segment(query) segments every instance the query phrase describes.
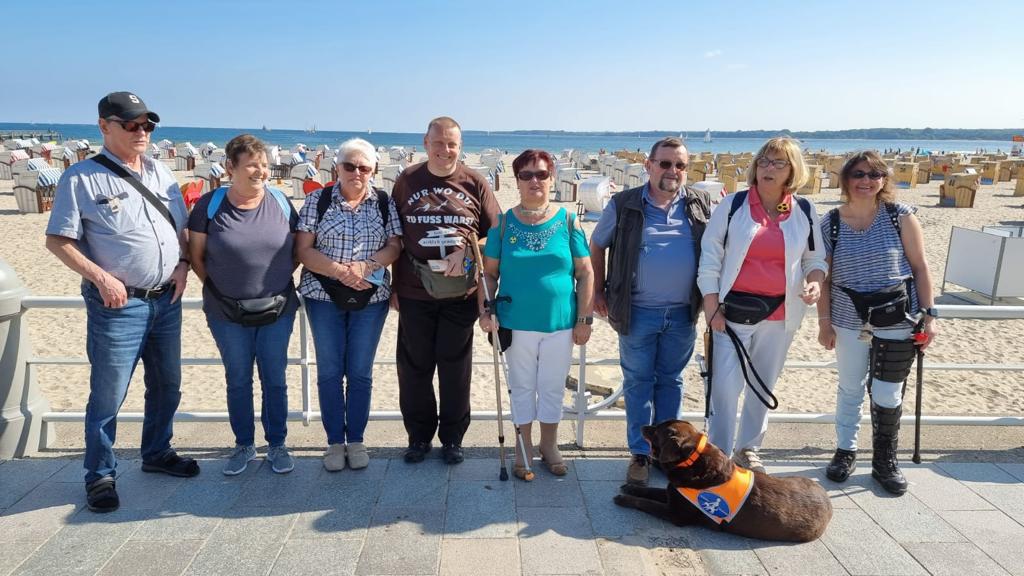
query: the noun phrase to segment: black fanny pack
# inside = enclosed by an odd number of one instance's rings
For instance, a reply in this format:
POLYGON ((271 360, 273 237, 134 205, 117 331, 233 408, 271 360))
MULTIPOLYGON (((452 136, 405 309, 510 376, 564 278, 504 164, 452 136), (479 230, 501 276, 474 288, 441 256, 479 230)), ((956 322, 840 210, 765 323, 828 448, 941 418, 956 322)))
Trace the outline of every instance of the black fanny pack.
POLYGON ((785 295, 770 296, 734 291, 730 291, 725 297, 723 303, 723 310, 726 320, 737 324, 752 325, 760 322, 772 314, 785 300, 785 295))
POLYGON ((295 298, 294 285, 290 280, 285 290, 278 294, 269 297, 250 299, 236 299, 225 296, 217 289, 208 275, 205 284, 210 290, 220 309, 229 321, 248 327, 257 327, 272 324, 283 314, 287 307, 290 299, 295 298))
POLYGON ((368 305, 370 300, 378 289, 378 285, 371 285, 371 287, 363 290, 356 290, 333 278, 310 271, 310 272, 315 279, 319 281, 323 289, 338 309, 345 311, 355 311, 363 309, 368 305))
POLYGON ((902 282, 891 287, 871 292, 861 292, 840 286, 841 290, 849 296, 859 316, 864 323, 876 327, 887 327, 899 324, 907 320, 907 316, 910 309, 910 299, 906 284, 902 282))

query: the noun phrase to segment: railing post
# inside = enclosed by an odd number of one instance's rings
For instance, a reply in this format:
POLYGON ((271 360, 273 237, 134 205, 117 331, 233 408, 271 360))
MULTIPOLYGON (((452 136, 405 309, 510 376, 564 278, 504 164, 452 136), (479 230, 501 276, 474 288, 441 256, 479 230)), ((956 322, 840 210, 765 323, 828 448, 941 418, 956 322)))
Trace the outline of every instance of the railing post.
POLYGON ((42 421, 41 415, 50 411, 48 403, 39 391, 34 372, 26 365, 31 353, 27 325, 23 320, 22 298, 29 293, 8 264, 0 259, 0 458, 9 459, 33 454, 50 445, 54 438, 53 425, 42 421))

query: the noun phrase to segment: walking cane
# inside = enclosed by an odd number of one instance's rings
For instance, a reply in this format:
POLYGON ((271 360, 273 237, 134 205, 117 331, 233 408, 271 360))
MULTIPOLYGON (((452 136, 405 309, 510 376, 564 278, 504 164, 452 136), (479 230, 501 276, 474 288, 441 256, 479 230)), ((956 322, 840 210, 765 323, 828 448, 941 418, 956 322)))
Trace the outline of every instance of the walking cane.
POLYGON ((923 371, 924 352, 918 347, 916 354, 916 386, 915 417, 914 450, 912 460, 915 464, 920 464, 921 460, 920 453, 920 437, 921 425, 922 403, 923 371))
MULTIPOLYGON (((494 332, 491 338, 497 412, 500 470, 499 477, 500 481, 508 481, 508 476, 504 443, 503 420, 503 412, 501 396, 501 373, 503 366, 500 356, 498 333, 494 332)), ((487 285, 483 266, 483 262, 477 241, 474 237, 471 241, 474 257, 477 263, 479 282, 484 292, 487 313, 493 320, 495 316, 494 308, 487 285)), ((526 468, 525 479, 532 480, 534 475, 530 468, 529 459, 525 453, 525 447, 521 441, 518 427, 513 423, 516 431, 517 443, 522 447, 524 460, 526 468)))

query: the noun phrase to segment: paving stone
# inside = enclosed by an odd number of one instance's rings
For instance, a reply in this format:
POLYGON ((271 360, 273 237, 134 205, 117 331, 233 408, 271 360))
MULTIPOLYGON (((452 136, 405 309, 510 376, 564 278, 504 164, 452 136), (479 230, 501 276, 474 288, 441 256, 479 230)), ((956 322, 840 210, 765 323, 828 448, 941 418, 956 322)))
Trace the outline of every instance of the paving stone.
POLYGON ((531 482, 514 481, 517 508, 530 507, 563 507, 578 508, 584 505, 582 493, 578 482, 573 478, 567 476, 559 478, 547 474, 539 475, 531 482))
POLYGON ((325 538, 360 539, 364 537, 367 529, 382 486, 379 481, 352 481, 340 484, 331 478, 320 477, 314 483, 309 501, 301 513, 290 535, 290 539, 318 539, 325 538))
POLYGON ((514 488, 510 482, 490 481, 454 481, 450 483, 447 497, 448 505, 445 520, 444 533, 446 538, 505 538, 514 537, 516 533, 516 512, 514 488))
POLYGON ((419 507, 413 508, 390 508, 380 507, 375 511, 356 569, 356 574, 365 575, 420 574, 435 574, 439 563, 441 536, 443 528, 443 516, 433 509, 419 507))
POLYGON ((699 553, 693 549, 688 539, 683 536, 691 529, 672 527, 664 530, 652 530, 624 537, 620 540, 616 541, 599 538, 597 544, 603 567, 606 576, 635 576, 641 574, 652 576, 702 576, 708 573, 699 553))
POLYGON ((727 574, 766 575, 767 571, 751 548, 752 540, 722 532, 716 532, 700 526, 686 527, 681 533, 698 553, 709 574, 727 574))
POLYGON ((441 543, 440 566, 439 575, 444 576, 478 576, 484 572, 489 576, 519 576, 521 571, 518 540, 514 538, 463 539, 446 537, 441 543))
POLYGON ((579 508, 568 508, 554 512, 549 508, 525 508, 520 506, 517 511, 523 574, 577 574, 589 571, 600 573, 601 565, 591 525, 584 511, 579 508))
MULTIPOLYGON (((798 476, 808 478, 815 481, 826 490, 832 503, 833 509, 852 509, 857 507, 844 490, 845 483, 837 483, 830 480, 825 476, 824 466, 813 462, 788 462, 772 461, 766 463, 769 473, 775 476, 798 476)), ((855 478, 857 474, 865 474, 862 464, 861 470, 856 470, 850 479, 855 478)))
POLYGON ((117 478, 117 491, 119 495, 122 508, 136 509, 141 510, 161 508, 169 497, 184 485, 192 480, 158 473, 146 473, 139 470, 132 470, 117 478))
POLYGON ((971 543, 909 543, 904 546, 929 572, 933 576, 1000 576, 1009 574, 978 547, 971 543))
POLYGON ((183 572, 203 544, 202 540, 189 540, 185 541, 173 541, 151 542, 127 541, 98 573, 98 576, 133 576, 141 574, 148 576, 177 576, 183 572))
POLYGON ((1024 482, 1024 464, 1004 463, 999 463, 998 466, 1002 469, 1015 477, 1020 481, 1024 482))
POLYGON ((7 508, 12 506, 65 465, 65 461, 50 459, 25 459, 0 466, 0 507, 7 508))
POLYGON ((235 507, 264 507, 282 510, 296 511, 303 510, 311 495, 314 481, 319 481, 319 465, 310 459, 296 460, 295 468, 291 473, 279 474, 271 472, 269 463, 264 462, 257 473, 242 485, 241 491, 235 503, 235 507))
POLYGON ((933 464, 901 464, 902 469, 910 485, 909 492, 933 510, 991 510, 995 507, 972 491, 964 484, 955 479, 944 470, 933 464))
POLYGON ((822 542, 819 540, 807 543, 753 543, 752 548, 754 553, 771 576, 796 576, 800 575, 817 576, 835 575, 844 576, 848 573, 822 542))
POLYGON ((267 574, 273 565, 297 516, 293 514, 272 515, 262 508, 232 509, 212 533, 184 573, 189 575, 230 574, 239 576, 267 574))
POLYGON ((294 576, 300 574, 329 574, 333 576, 349 576, 354 574, 362 545, 360 540, 292 540, 284 544, 269 576, 294 576))
POLYGON ((959 481, 969 485, 977 483, 992 483, 1011 484, 1020 482, 1015 477, 995 464, 989 463, 952 463, 943 462, 935 464, 959 481))
POLYGON ((939 515, 968 538, 973 543, 1009 572, 1016 575, 1024 575, 1024 549, 1021 545, 1024 540, 1024 527, 999 511, 940 511, 939 515))
MULTIPOLYGON (((449 479, 453 481, 500 481, 500 462, 498 458, 469 458, 459 465, 451 467, 449 479)), ((509 476, 508 482, 513 481, 512 468, 514 456, 511 450, 507 449, 507 459, 506 470, 509 476)))
POLYGON ((609 459, 611 458, 579 458, 574 460, 575 467, 578 479, 582 481, 617 481, 624 484, 628 461, 623 458, 609 459))
POLYGON ((610 538, 620 538, 624 536, 634 534, 642 530, 661 529, 671 529, 673 525, 639 510, 621 507, 613 503, 613 499, 618 493, 621 485, 620 481, 584 481, 579 483, 595 535, 610 538))
POLYGON ((83 485, 76 485, 65 483, 45 483, 37 487, 11 507, 6 510, 0 518, 0 543, 28 542, 46 540, 61 529, 67 520, 85 506, 85 494, 83 485))
POLYGON ((972 484, 971 489, 995 507, 1019 521, 1024 515, 1024 484, 1019 483, 1010 485, 1002 484, 972 484))
POLYGON ((833 519, 821 540, 849 573, 854 574, 894 575, 906 576, 926 573, 922 567, 894 540, 862 510, 845 510, 834 510, 833 519))
POLYGON ((188 479, 194 482, 232 482, 242 484, 259 475, 262 464, 261 457, 248 463, 245 471, 240 474, 232 476, 227 476, 223 474, 223 469, 229 454, 225 452, 223 458, 207 458, 197 459, 201 472, 198 476, 188 479))
MULTIPOLYGON (((0 575, 8 575, 27 558, 33 554, 44 542, 43 540, 35 540, 37 541, 7 542, 0 545, 0 575)), ((0 468, 0 473, 2 473, 2 468, 0 468)))
POLYGON ((384 458, 374 457, 370 448, 371 458, 367 467, 359 470, 354 470, 347 467, 341 471, 332 472, 325 469, 322 462, 322 456, 308 459, 313 461, 315 465, 319 467, 319 473, 322 480, 329 479, 334 482, 341 483, 371 481, 381 482, 386 475, 388 469, 391 465, 391 460, 384 458))
POLYGON ((385 507, 416 507, 444 509, 446 502, 449 466, 439 459, 429 458, 421 463, 408 464, 401 460, 392 460, 383 481, 384 485, 378 504, 385 507))
POLYGON ((145 513, 135 510, 119 510, 112 513, 101 515, 82 516, 77 524, 71 524, 64 527, 27 559, 14 573, 18 575, 43 575, 47 576, 95 574, 116 552, 142 523, 142 517, 145 513), (95 516, 103 518, 93 518, 89 516, 95 516))
POLYGON ((58 461, 65 464, 51 476, 46 480, 49 482, 63 482, 84 484, 84 476, 85 474, 84 463, 81 457, 69 459, 59 459, 58 461))
POLYGON ((910 493, 897 497, 887 492, 869 476, 859 476, 853 484, 862 486, 862 491, 851 491, 851 499, 888 533, 896 542, 965 542, 964 537, 950 526, 932 510, 910 493))

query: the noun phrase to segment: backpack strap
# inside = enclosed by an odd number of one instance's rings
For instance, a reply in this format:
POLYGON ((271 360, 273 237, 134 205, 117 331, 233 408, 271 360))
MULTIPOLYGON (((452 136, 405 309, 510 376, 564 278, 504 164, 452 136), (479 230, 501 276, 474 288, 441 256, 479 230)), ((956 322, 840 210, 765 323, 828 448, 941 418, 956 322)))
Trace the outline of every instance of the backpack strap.
POLYGON ((380 213, 382 225, 385 231, 385 237, 386 235, 386 230, 389 219, 389 205, 387 193, 381 189, 373 188, 377 196, 377 202, 380 213))
MULTIPOLYGON (((229 189, 227 186, 221 186, 212 192, 212 197, 207 207, 206 214, 207 218, 204 232, 208 233, 210 223, 214 218, 223 203, 229 189)), ((269 194, 278 204, 286 221, 290 221, 292 215, 296 210, 282 190, 273 187, 265 186, 265 193, 269 194)))
POLYGON ((212 196, 206 210, 206 214, 207 220, 204 232, 208 233, 210 223, 213 219, 221 205, 227 193, 228 187, 222 186, 212 192, 212 196))
POLYGON ((901 226, 899 220, 899 216, 900 216, 898 208, 896 204, 892 202, 885 202, 884 204, 887 212, 894 228, 896 229, 898 235, 901 235, 901 226))
POLYGON ((333 197, 334 183, 329 183, 321 189, 317 204, 317 209, 316 228, 318 228, 321 220, 330 206, 333 197))
POLYGON ((811 251, 815 251, 815 246, 813 234, 813 221, 811 217, 811 207, 810 203, 807 199, 800 197, 795 197, 795 199, 805 215, 809 226, 808 241, 808 246, 811 251))
POLYGON ((839 236, 840 218, 838 208, 833 208, 828 212, 829 224, 829 235, 833 253, 834 255, 839 236))

